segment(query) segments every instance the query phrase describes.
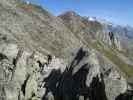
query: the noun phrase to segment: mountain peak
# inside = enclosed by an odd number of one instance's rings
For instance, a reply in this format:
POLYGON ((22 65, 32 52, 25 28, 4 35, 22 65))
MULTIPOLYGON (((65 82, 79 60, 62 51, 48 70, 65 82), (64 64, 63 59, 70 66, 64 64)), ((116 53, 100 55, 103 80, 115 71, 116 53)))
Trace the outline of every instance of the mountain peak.
POLYGON ((66 12, 58 16, 67 16, 65 15, 70 16, 75 16, 79 15, 75 12, 71 10, 70 11, 66 11, 66 12))
MULTIPOLYGON (((133 95, 132 91, 133 75, 132 53, 133 49, 126 49, 128 45, 122 38, 122 43, 116 36, 113 30, 110 31, 114 33, 103 32, 103 25, 97 21, 92 20, 96 18, 89 18, 93 21, 89 21, 86 17, 79 16, 76 12, 72 11, 68 11, 58 17, 54 16, 44 9, 37 5, 27 2, 28 0, 0 0, 0 13, 2 14, 0 17, 0 70, 0 100, 115 100, 129 100, 133 95), (123 42, 124 46, 121 46, 123 42)), ((127 29, 121 30, 122 28, 118 27, 116 32, 121 31, 119 32, 127 31, 127 29)))

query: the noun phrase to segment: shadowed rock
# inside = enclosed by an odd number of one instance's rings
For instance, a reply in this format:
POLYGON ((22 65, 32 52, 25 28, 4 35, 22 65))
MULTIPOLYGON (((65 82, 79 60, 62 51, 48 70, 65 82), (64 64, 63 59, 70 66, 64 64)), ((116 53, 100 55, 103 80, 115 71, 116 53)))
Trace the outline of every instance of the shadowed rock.
POLYGON ((27 82, 30 76, 29 74, 26 79, 22 85, 21 88, 21 92, 22 90, 23 95, 25 95, 25 90, 27 82))
POLYGON ((7 59, 9 58, 5 55, 1 53, 0 54, 0 60, 7 59))
POLYGON ((105 92, 105 86, 102 75, 101 75, 100 79, 98 76, 94 77, 89 88, 86 84, 87 78, 89 71, 90 67, 89 63, 87 63, 83 62, 83 60, 87 55, 85 54, 89 53, 81 48, 80 48, 77 53, 75 57, 71 63, 69 68, 69 65, 63 73, 62 72, 61 74, 59 70, 53 70, 49 76, 48 78, 44 79, 44 82, 46 82, 45 86, 44 86, 46 89, 47 90, 46 93, 42 99, 43 100, 45 100, 45 98, 49 92, 52 92, 53 96, 55 100, 79 100, 81 96, 86 100, 86 99, 93 100, 107 100, 107 98, 105 92), (82 64, 77 72, 73 73, 72 73, 74 69, 78 66, 79 63, 83 63, 82 64))
POLYGON ((118 97, 117 96, 115 100, 133 100, 133 89, 132 91, 128 91, 122 94, 121 93, 118 97))
POLYGON ((90 86, 90 92, 89 96, 90 100, 100 100, 98 99, 103 100, 107 100, 106 94, 105 91, 105 83, 104 83, 102 75, 101 75, 100 79, 99 78, 98 76, 94 77, 90 86), (102 79, 101 80, 101 81, 99 80, 102 79))

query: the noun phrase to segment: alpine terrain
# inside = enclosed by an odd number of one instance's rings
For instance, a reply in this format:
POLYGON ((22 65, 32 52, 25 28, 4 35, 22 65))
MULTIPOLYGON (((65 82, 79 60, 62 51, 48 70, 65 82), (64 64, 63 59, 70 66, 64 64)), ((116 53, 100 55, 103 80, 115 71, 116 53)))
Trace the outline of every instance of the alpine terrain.
POLYGON ((30 3, 27 3, 22 0, 0 0, 0 100, 133 100, 133 33, 133 28, 129 26, 126 27, 118 25, 115 25, 98 20, 94 18, 81 16, 73 11, 68 11, 58 16, 54 16, 49 12, 41 7, 30 3))

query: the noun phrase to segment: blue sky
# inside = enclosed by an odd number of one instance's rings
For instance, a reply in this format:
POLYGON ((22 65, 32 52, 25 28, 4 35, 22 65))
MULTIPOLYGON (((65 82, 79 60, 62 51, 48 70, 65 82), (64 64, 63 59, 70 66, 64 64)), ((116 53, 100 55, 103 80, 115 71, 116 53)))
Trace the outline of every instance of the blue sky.
POLYGON ((62 13, 67 11, 72 10, 76 12, 82 16, 90 16, 97 17, 103 19, 105 19, 114 23, 124 25, 129 25, 133 26, 133 0, 27 0, 33 3, 35 3, 42 6, 44 8, 50 11, 52 14, 57 15, 61 14, 62 13))

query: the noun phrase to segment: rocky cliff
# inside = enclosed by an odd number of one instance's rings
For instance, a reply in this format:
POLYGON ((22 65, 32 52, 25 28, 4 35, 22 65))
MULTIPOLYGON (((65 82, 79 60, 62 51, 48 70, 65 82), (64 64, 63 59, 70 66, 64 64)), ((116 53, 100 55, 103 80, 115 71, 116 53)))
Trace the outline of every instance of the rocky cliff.
POLYGON ((39 6, 28 3, 21 0, 1 0, 0 3, 0 44, 0 100, 132 100, 133 98, 133 56, 127 53, 124 48, 121 49, 120 41, 116 39, 116 35, 114 35, 114 39, 111 40, 109 33, 104 32, 102 26, 99 22, 95 21, 88 21, 86 18, 79 15, 72 11, 67 12, 57 17, 52 15, 47 11, 43 9, 39 6))

